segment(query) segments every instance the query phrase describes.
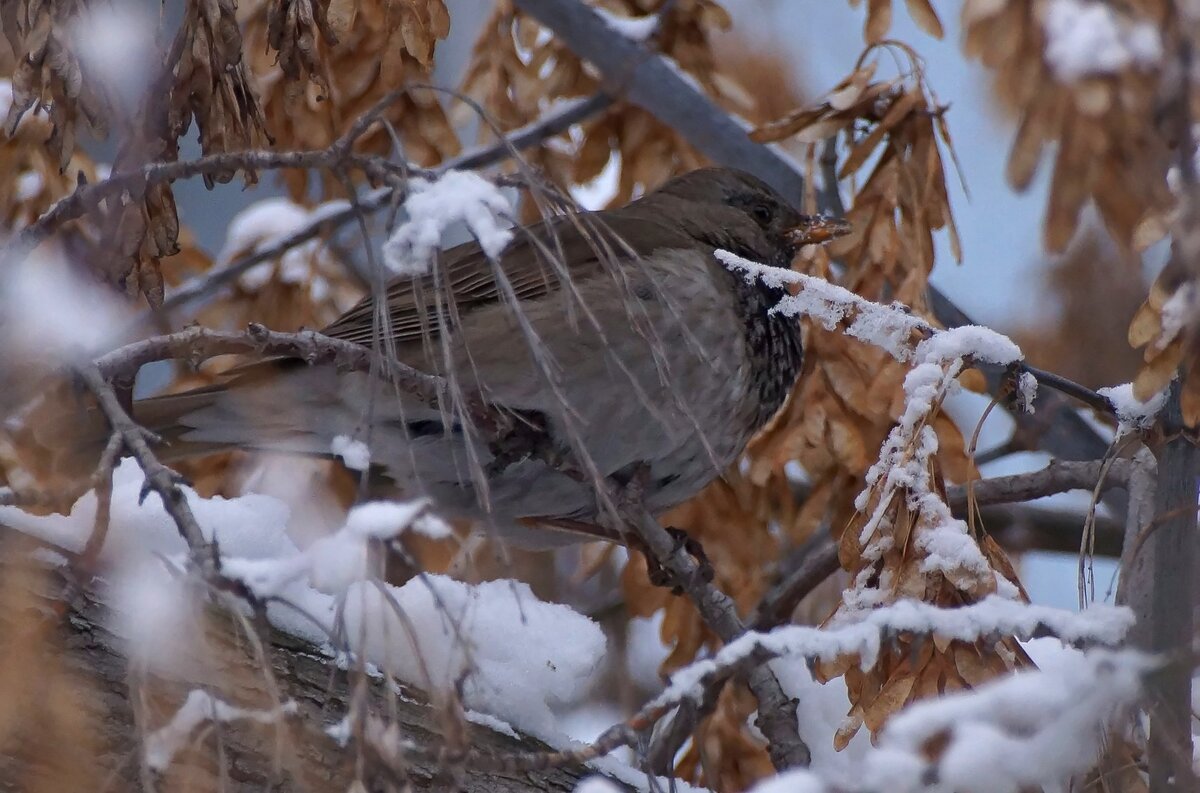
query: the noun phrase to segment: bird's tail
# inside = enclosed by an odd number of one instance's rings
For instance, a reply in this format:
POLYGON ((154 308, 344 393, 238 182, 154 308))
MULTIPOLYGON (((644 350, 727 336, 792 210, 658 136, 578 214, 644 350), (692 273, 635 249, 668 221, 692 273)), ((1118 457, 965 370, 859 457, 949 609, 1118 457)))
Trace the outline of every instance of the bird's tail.
POLYGON ((186 415, 213 406, 226 389, 225 385, 211 385, 185 392, 154 397, 138 401, 134 404, 133 415, 135 422, 157 436, 157 449, 160 460, 170 462, 209 453, 229 450, 236 447, 231 443, 187 440, 183 437, 191 428, 184 425, 180 420, 186 415))

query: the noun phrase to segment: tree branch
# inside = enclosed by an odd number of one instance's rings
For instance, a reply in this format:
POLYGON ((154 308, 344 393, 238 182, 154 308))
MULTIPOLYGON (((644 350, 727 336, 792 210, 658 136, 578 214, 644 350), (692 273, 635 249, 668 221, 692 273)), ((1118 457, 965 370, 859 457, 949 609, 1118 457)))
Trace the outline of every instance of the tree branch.
POLYGON ((10 262, 21 259, 66 223, 98 208, 102 202, 128 192, 140 194, 148 187, 181 179, 241 171, 290 169, 331 168, 341 165, 368 162, 387 162, 383 157, 352 155, 353 142, 373 123, 386 108, 406 93, 408 89, 400 89, 391 92, 378 101, 352 125, 350 129, 326 148, 318 150, 278 152, 266 150, 215 153, 188 161, 152 162, 133 170, 114 173, 104 180, 91 184, 81 184, 69 195, 59 200, 0 249, 0 262, 10 262))
MULTIPOLYGON (((1046 467, 1037 471, 974 481, 965 485, 956 485, 947 489, 947 504, 957 513, 964 511, 972 498, 980 506, 1023 502, 1076 489, 1093 491, 1104 471, 1106 460, 1097 460, 1080 462, 1052 460, 1046 467)), ((1101 488, 1126 487, 1133 464, 1124 458, 1108 462, 1108 470, 1101 488)))
MULTIPOLYGON (((729 596, 717 589, 702 572, 700 564, 672 537, 641 504, 640 483, 636 482, 609 496, 617 504, 626 525, 635 532, 647 551, 662 568, 668 571, 696 607, 705 623, 727 645, 744 634, 747 630, 729 596)), ((777 770, 809 766, 812 754, 799 735, 795 701, 788 697, 772 671, 766 665, 756 664, 744 672, 747 683, 759 702, 757 725, 768 741, 768 750, 773 764, 777 770)))
POLYGON ((197 571, 207 578, 219 573, 219 559, 216 549, 207 542, 180 486, 178 474, 159 462, 147 443, 148 432, 134 422, 122 406, 113 389, 95 364, 85 364, 77 368, 78 374, 95 397, 113 432, 121 437, 123 445, 131 452, 146 477, 148 487, 158 493, 165 509, 176 525, 189 550, 191 560, 197 571))
POLYGON ((774 187, 795 206, 802 206, 803 179, 795 164, 780 151, 751 142, 744 127, 714 105, 710 99, 680 75, 679 67, 668 59, 649 51, 639 43, 616 32, 592 9, 573 0, 516 0, 516 5, 547 27, 576 54, 596 66, 604 77, 604 92, 645 109, 665 124, 679 131, 700 151, 714 161, 741 168, 755 174, 774 187))
MULTIPOLYGON (((345 371, 370 372, 374 352, 371 348, 311 331, 289 333, 270 330, 254 322, 243 332, 218 331, 195 325, 184 330, 135 342, 98 357, 95 361, 96 369, 105 380, 132 378, 142 366, 152 362, 171 359, 183 360, 195 365, 210 358, 230 354, 249 354, 295 358, 312 365, 332 364, 345 371)), ((380 375, 407 393, 435 407, 445 398, 446 386, 442 378, 419 371, 396 361, 388 361, 380 375)))
MULTIPOLYGON (((331 234, 354 220, 358 212, 370 215, 391 204, 396 196, 393 187, 372 189, 358 197, 357 207, 350 205, 329 212, 315 212, 305 225, 269 246, 258 249, 175 289, 165 299, 158 313, 172 311, 212 294, 257 264, 279 258, 290 249, 319 236, 331 234)), ((451 170, 480 169, 500 162, 512 156, 513 152, 534 147, 609 107, 614 101, 607 95, 600 93, 584 99, 564 103, 538 120, 511 132, 499 141, 464 152, 432 169, 407 168, 412 174, 435 178, 451 170)), ((154 314, 142 317, 140 324, 147 324, 154 314)))

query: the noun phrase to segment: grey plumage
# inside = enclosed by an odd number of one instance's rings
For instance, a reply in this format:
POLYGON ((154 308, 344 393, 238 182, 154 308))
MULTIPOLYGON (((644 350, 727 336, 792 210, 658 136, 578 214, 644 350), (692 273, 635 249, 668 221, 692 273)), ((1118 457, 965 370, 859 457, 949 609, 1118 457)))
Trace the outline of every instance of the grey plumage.
MULTIPOLYGON (((384 349, 409 365, 445 376, 460 395, 480 393, 493 406, 543 418, 555 443, 576 457, 583 455, 605 476, 648 465, 647 505, 658 513, 692 496, 737 458, 751 437, 783 404, 801 368, 801 341, 796 320, 768 313, 782 293, 728 272, 712 254, 723 248, 752 259, 787 266, 805 219, 756 178, 723 168, 695 171, 618 210, 559 217, 520 230, 497 262, 490 262, 474 242, 445 251, 429 276, 394 281, 387 289, 386 313, 369 297, 324 330, 329 335, 384 349)), ((594 489, 533 458, 495 466, 491 453, 457 409, 432 409, 362 374, 344 374, 291 361, 252 366, 222 386, 139 402, 135 418, 169 438, 168 458, 227 446, 328 455, 334 435, 347 435, 367 441, 375 467, 404 495, 430 494, 444 511, 486 519, 521 544, 540 544, 546 537, 524 533, 530 522, 592 522, 598 517, 594 489)))

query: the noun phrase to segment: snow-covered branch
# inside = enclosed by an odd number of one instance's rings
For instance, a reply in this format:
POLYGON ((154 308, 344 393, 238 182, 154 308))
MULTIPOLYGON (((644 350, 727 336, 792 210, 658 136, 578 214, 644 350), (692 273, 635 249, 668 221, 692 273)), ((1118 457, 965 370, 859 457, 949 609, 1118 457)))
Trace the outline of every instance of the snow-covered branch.
MULTIPOLYGON (((1157 666, 1148 656, 1134 651, 1097 650, 1066 656, 1052 668, 1021 672, 968 691, 914 704, 895 716, 881 733, 877 749, 866 756, 850 789, 856 793, 908 793, 948 791, 959 793, 1011 793, 1060 785, 1066 790, 1074 778, 1094 767, 1110 736, 1122 729, 1141 698, 1147 674, 1157 666)), ((847 787, 809 771, 795 771, 760 784, 751 793, 803 790, 807 793, 834 793, 847 787)))

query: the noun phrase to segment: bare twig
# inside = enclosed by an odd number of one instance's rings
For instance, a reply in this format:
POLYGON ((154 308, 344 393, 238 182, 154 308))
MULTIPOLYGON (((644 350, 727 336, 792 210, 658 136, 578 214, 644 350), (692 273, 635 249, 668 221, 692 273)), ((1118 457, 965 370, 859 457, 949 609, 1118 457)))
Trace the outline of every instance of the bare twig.
MULTIPOLYGON (((145 363, 176 358, 195 364, 213 357, 229 354, 248 354, 294 358, 311 365, 332 364, 341 370, 373 374, 431 407, 452 406, 447 385, 443 378, 420 371, 391 358, 384 358, 377 369, 371 365, 377 353, 370 348, 313 331, 287 332, 272 331, 253 322, 245 332, 217 331, 198 326, 132 343, 97 358, 94 367, 103 380, 131 378, 145 363)), ((550 441, 543 431, 516 420, 483 402, 482 397, 475 395, 460 400, 464 411, 484 440, 492 444, 499 457, 509 446, 518 447, 524 454, 541 455, 550 448, 550 441)))
MULTIPOLYGON (((230 354, 250 354, 296 358, 310 364, 333 364, 346 371, 370 372, 372 350, 364 346, 311 331, 288 333, 272 331, 259 324, 251 324, 245 332, 217 331, 198 326, 132 343, 97 358, 94 366, 105 380, 131 377, 145 364, 160 360, 179 359, 195 364, 213 357, 230 354)), ((382 375, 408 393, 434 405, 443 397, 445 387, 441 378, 421 372, 393 360, 382 375)))
POLYGON ((83 575, 90 573, 93 568, 107 538, 110 523, 113 475, 121 451, 125 446, 124 439, 120 434, 113 432, 101 456, 96 472, 91 479, 97 498, 97 506, 93 524, 93 529, 76 564, 77 572, 83 575))
MULTIPOLYGON (((1099 482, 1105 487, 1123 487, 1128 481, 1132 465, 1128 460, 1117 458, 1111 461, 1106 475, 1100 480, 1107 461, 1099 460, 1082 462, 1053 460, 1046 467, 1036 471, 975 481, 969 486, 978 505, 988 505, 1025 502, 1038 498, 1077 489, 1093 490, 1099 482)), ((957 513, 967 508, 969 495, 967 484, 947 488, 947 504, 957 513)))
POLYGON ((207 542, 181 487, 178 474, 159 462, 147 442, 147 432, 135 423, 121 405, 115 393, 96 364, 90 363, 77 366, 78 375, 95 397, 114 434, 119 435, 125 448, 132 454, 145 475, 148 487, 159 494, 165 509, 172 519, 188 547, 192 563, 206 578, 219 573, 219 557, 215 548, 207 542))
MULTIPOLYGON (((634 477, 635 481, 611 495, 611 500, 618 505, 622 519, 630 530, 634 531, 647 551, 664 570, 668 571, 696 607, 706 625, 726 644, 745 634, 746 626, 738 615, 733 601, 710 582, 702 572, 700 564, 686 552, 642 505, 639 477, 634 477)), ((757 725, 767 739, 772 762, 778 770, 807 766, 811 759, 810 750, 799 736, 795 701, 787 696, 773 672, 765 665, 755 665, 745 671, 745 679, 759 703, 757 725)))
POLYGON ((1096 391, 1055 373, 1032 366, 1026 363, 1022 363, 1019 368, 1019 372, 1031 374, 1037 381, 1039 385, 1051 388, 1065 395, 1073 398, 1100 412, 1112 415, 1115 411, 1111 400, 1096 391))
POLYGON ((788 621, 801 600, 840 568, 836 543, 827 535, 812 540, 792 553, 781 567, 788 572, 763 595, 750 620, 750 624, 754 630, 767 630, 788 621))
POLYGON ((355 141, 389 106, 406 93, 406 88, 388 93, 358 119, 348 131, 324 149, 280 152, 261 150, 215 153, 188 161, 152 162, 132 170, 113 173, 107 178, 93 184, 81 184, 69 195, 60 200, 25 228, 0 250, 0 261, 20 260, 66 222, 77 218, 99 207, 104 201, 126 193, 143 193, 147 187, 202 175, 208 176, 237 171, 331 168, 363 159, 385 161, 381 158, 353 158, 351 150, 355 141))

